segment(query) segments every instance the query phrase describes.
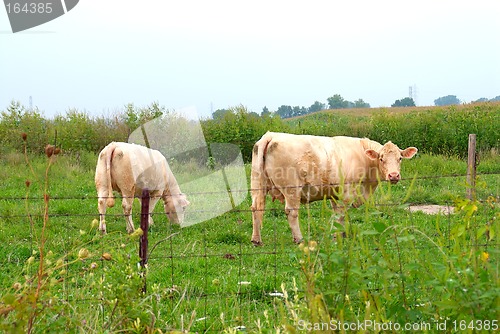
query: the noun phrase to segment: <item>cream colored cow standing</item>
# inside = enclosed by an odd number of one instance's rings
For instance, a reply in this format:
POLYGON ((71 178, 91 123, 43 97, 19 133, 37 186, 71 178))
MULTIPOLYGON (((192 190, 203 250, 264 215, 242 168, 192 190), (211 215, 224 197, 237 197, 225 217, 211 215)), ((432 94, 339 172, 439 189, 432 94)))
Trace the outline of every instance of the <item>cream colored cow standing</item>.
POLYGON ((143 189, 147 188, 150 192, 150 208, 149 225, 153 224, 152 213, 160 197, 163 199, 165 212, 172 223, 181 223, 184 217, 184 209, 189 203, 181 192, 176 180, 170 169, 164 156, 158 151, 134 144, 119 142, 112 142, 100 152, 96 168, 95 181, 98 197, 98 208, 100 216, 99 230, 106 234, 105 214, 107 207, 113 207, 115 203, 113 189, 122 195, 122 205, 127 224, 127 231, 131 234, 134 230, 134 225, 131 216, 134 196, 141 196, 143 189))
POLYGON ((265 207, 265 196, 269 192, 273 200, 277 199, 284 203, 294 242, 299 243, 303 240, 298 219, 300 203, 306 203, 331 198, 335 210, 337 199, 358 207, 375 190, 380 180, 385 180, 396 184, 400 179, 400 167, 402 158, 412 158, 416 153, 418 148, 412 147, 402 150, 390 141, 383 145, 373 140, 340 136, 328 137, 268 132, 254 145, 252 159, 251 183, 253 231, 252 241, 256 246, 262 243, 260 231, 265 207))

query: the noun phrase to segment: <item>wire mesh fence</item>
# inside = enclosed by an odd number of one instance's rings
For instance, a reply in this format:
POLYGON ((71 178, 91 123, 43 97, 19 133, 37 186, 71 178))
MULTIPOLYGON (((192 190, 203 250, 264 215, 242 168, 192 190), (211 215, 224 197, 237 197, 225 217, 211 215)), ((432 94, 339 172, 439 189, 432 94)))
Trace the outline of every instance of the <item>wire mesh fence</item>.
MULTIPOLYGON (((230 212, 206 222, 185 228, 169 224, 160 209, 153 212, 156 223, 135 237, 125 234, 125 218, 118 208, 107 214, 107 219, 112 227, 106 236, 97 231, 97 196, 55 196, 50 198, 48 211, 43 213, 44 198, 5 197, 0 199, 3 204, 0 216, 4 244, 0 246, 1 282, 11 284, 12 277, 36 273, 38 267, 25 264, 32 258, 40 260, 40 242, 46 240, 46 250, 58 254, 50 254, 52 262, 63 261, 64 265, 54 267, 58 293, 76 313, 83 308, 95 309, 103 329, 117 314, 121 302, 127 303, 132 294, 127 294, 124 287, 135 284, 151 297, 141 303, 156 304, 154 317, 164 328, 216 332, 228 327, 239 329, 255 326, 255 313, 270 324, 279 325, 282 314, 279 301, 283 296, 282 284, 291 289, 302 272, 297 266, 301 253, 293 243, 282 205, 271 204, 265 209, 264 246, 255 248, 251 243, 251 211, 248 200, 230 212), (117 284, 125 291, 118 292, 108 285, 110 275, 120 276, 119 271, 124 275, 117 284), (44 218, 50 221, 45 236, 41 235, 44 218), (139 244, 140 239, 149 245, 146 252, 139 244)), ((370 282, 369 289, 374 292, 391 288, 386 284, 397 286, 409 295, 414 291, 425 288, 404 276, 411 266, 411 259, 405 258, 406 248, 424 253, 436 245, 442 250, 453 249, 459 223, 450 210, 431 219, 432 228, 424 230, 420 213, 401 209, 409 204, 388 202, 371 204, 369 211, 349 213, 344 227, 337 225, 338 216, 323 202, 301 208, 301 224, 306 231, 306 240, 320 240, 321 245, 344 248, 351 254, 366 252, 380 256, 381 251, 398 253, 400 267, 393 270, 399 274, 387 281, 370 282), (370 243, 348 245, 351 236, 361 236, 370 243), (373 238, 386 234, 384 245, 373 238), (360 231, 356 224, 368 226, 360 231), (338 239, 346 233, 345 242, 338 239)), ((499 249, 498 238, 485 238, 482 228, 498 222, 473 220, 475 234, 466 240, 467 247, 487 252, 492 249, 499 249)), ((498 210, 498 192, 491 198, 483 195, 482 217, 489 217, 488 209, 498 210)), ((418 180, 446 178, 464 178, 464 174, 436 176, 420 176, 418 180)), ((138 223, 141 217, 140 207, 134 206, 134 220, 138 223)), ((347 296, 351 295, 348 280, 341 284, 347 296)), ((449 209, 456 204, 450 201, 436 203, 449 209)), ((500 172, 478 175, 497 177, 500 172)), ((428 254, 436 257, 435 251, 428 254)))

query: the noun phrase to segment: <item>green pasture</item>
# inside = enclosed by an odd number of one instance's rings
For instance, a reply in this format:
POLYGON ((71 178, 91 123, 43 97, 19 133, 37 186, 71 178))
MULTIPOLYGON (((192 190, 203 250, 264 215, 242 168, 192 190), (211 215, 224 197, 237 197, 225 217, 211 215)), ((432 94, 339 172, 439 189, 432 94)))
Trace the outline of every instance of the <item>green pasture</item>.
MULTIPOLYGON (((301 207, 300 220, 304 243, 295 246, 281 203, 268 201, 262 232, 263 247, 254 247, 251 242, 252 224, 249 194, 238 193, 242 202, 229 212, 184 228, 170 225, 159 204, 154 212, 155 224, 148 230, 150 254, 146 269, 139 267, 139 232, 127 235, 120 200, 107 212, 107 235, 99 233, 94 174, 98 151, 111 141, 127 141, 128 135, 142 124, 160 116, 169 116, 169 111, 156 103, 143 107, 128 105, 124 111, 110 118, 94 117, 74 109, 49 120, 37 109, 31 110, 14 101, 0 115, 0 331, 8 333, 79 333, 260 332, 264 333, 347 332, 337 326, 370 321, 386 327, 358 328, 357 332, 402 332, 399 326, 411 325, 407 332, 449 332, 498 332, 500 315, 499 242, 500 156, 500 103, 488 103, 446 107, 386 108, 342 111, 330 110, 286 120, 275 117, 257 117, 240 105, 218 120, 202 120, 201 125, 207 143, 231 143, 241 149, 247 179, 229 168, 226 175, 238 186, 249 185, 251 151, 254 144, 267 130, 328 136, 341 135, 365 137, 382 142, 391 140, 401 147, 417 146, 419 155, 402 163, 402 179, 396 186, 383 182, 367 203, 356 209, 348 209, 342 226, 326 200, 301 207), (477 133, 479 160, 475 199, 466 199, 466 163, 467 141, 469 133, 477 133), (454 208, 456 213, 431 215, 407 210, 410 204, 437 204, 454 208), (43 150, 48 143, 57 145, 63 150, 58 156, 46 157, 43 150)), ((204 200, 204 213, 219 209, 222 203, 198 192, 190 194, 189 180, 205 177, 207 193, 214 190, 209 167, 218 167, 218 161, 195 150, 169 162, 184 169, 177 176, 182 190, 194 204, 204 200)), ((139 228, 140 208, 137 200, 134 206, 134 224, 139 228)))
MULTIPOLYGON (((314 325, 333 321, 350 322, 370 320, 382 323, 416 324, 448 322, 448 326, 476 321, 492 321, 500 318, 499 236, 500 158, 495 152, 485 152, 478 167, 477 201, 466 201, 466 161, 462 158, 428 154, 420 154, 402 165, 403 180, 396 185, 382 182, 370 202, 357 209, 348 209, 344 226, 339 225, 327 202, 318 202, 303 207, 300 213, 301 228, 306 240, 301 246, 294 245, 281 203, 268 203, 262 234, 264 246, 255 248, 250 242, 252 227, 249 196, 234 210, 204 222, 184 228, 169 225, 160 205, 155 210, 155 224, 148 231, 151 254, 146 270, 138 268, 138 235, 126 235, 120 202, 108 211, 107 223, 108 235, 101 235, 97 229, 97 202, 93 178, 97 154, 84 152, 77 154, 63 153, 49 161, 46 156, 28 155, 29 165, 22 153, 10 153, 1 157, 0 176, 3 181, 0 190, 0 330, 22 334, 28 328, 37 333, 58 332, 83 333, 163 333, 172 331, 197 332, 274 332, 278 330, 292 332, 314 331, 314 325), (428 215, 406 210, 410 202, 454 206, 458 212, 451 215, 428 215)), ((139 204, 136 200, 133 221, 139 226, 139 204)))

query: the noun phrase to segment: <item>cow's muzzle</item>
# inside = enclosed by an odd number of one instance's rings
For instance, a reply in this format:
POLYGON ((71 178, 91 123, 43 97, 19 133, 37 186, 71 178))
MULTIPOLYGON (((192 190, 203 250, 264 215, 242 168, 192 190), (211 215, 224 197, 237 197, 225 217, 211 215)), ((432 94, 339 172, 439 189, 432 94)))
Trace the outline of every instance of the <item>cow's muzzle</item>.
POLYGON ((400 174, 397 172, 391 172, 393 173, 389 173, 387 178, 391 183, 392 184, 397 184, 401 178, 400 174))

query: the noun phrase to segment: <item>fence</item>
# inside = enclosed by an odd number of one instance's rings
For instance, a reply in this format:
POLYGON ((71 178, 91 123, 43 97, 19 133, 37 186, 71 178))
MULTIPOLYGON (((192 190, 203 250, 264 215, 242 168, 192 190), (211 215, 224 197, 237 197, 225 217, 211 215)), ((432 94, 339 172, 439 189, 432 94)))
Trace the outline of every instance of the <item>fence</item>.
MULTIPOLYGON (((251 312, 258 312, 251 307, 254 299, 272 305, 274 299, 282 295, 280 284, 285 281, 288 287, 293 287, 293 281, 285 273, 292 270, 300 274, 286 259, 295 254, 286 220, 281 213, 282 207, 269 207, 267 220, 276 215, 279 219, 272 220, 272 228, 264 227, 268 233, 264 235, 266 246, 259 248, 250 247, 249 234, 241 230, 250 231, 250 209, 243 207, 233 211, 228 219, 242 219, 240 215, 246 216, 245 221, 226 227, 233 232, 223 233, 224 229, 217 229, 219 235, 210 235, 214 230, 207 226, 198 227, 198 233, 185 236, 194 239, 201 245, 182 239, 182 233, 170 239, 170 235, 181 232, 171 226, 168 235, 164 233, 152 239, 154 250, 148 253, 146 246, 150 240, 145 218, 141 222, 144 233, 139 239, 142 245, 139 250, 141 264, 148 267, 142 277, 140 286, 149 293, 158 293, 158 285, 163 285, 160 299, 171 306, 165 308, 178 316, 176 320, 167 320, 166 323, 174 328, 188 328, 204 331, 217 331, 228 325, 234 328, 248 325, 251 312), (213 307, 223 299, 230 304, 217 305, 215 314, 226 314, 232 311, 232 321, 215 321, 213 307), (226 277, 219 270, 238 271, 226 277), (193 275, 192 281, 178 276, 193 275), (254 272, 250 275, 244 272, 253 268, 254 272), (259 274, 265 283, 258 284, 259 274), (183 250, 175 249, 182 244, 183 250)), ((30 231, 30 238, 13 245, 21 252, 6 251, 6 246, 3 253, 8 255, 3 261, 2 267, 8 267, 6 263, 22 265, 37 247, 36 231, 30 231), (25 243, 29 244, 29 251, 23 249, 25 243)), ((59 225, 58 229, 65 229, 64 233, 55 235, 70 235, 75 228, 68 219, 85 219, 98 217, 95 212, 77 214, 61 212, 53 212, 48 215, 59 225)), ((84 305, 102 305, 101 321, 104 329, 113 312, 113 307, 106 304, 102 296, 92 300, 87 296, 75 302, 84 305)), ((103 271, 114 265, 96 254, 75 271, 90 270, 93 263, 97 263, 103 271)), ((65 299, 68 303, 74 302, 74 289, 78 289, 81 282, 71 282, 71 278, 78 275, 66 273, 69 283, 64 287, 65 299)), ((109 237, 93 237, 85 240, 84 244, 90 242, 94 238, 98 240, 92 249, 113 254, 107 245, 109 237)), ((443 247, 451 248, 450 236, 454 223, 452 215, 447 213, 444 224, 449 243, 443 247)), ((471 240, 469 246, 484 249, 498 248, 498 243, 479 242, 471 240)), ((53 202, 76 201, 90 201, 97 204, 97 198, 67 198, 52 198, 53 202)), ((280 323, 280 314, 276 307, 271 307, 270 323, 280 323)), ((465 175, 420 177, 420 181, 459 177, 465 179, 465 175)), ((311 217, 319 217, 325 212, 322 207, 309 208, 311 217)), ((8 215, 2 214, 1 218, 6 222, 24 219, 25 216, 8 215)), ((375 206, 376 210, 391 208, 397 209, 398 204, 385 203, 375 206)), ((119 226, 124 230, 123 218, 121 214, 114 214, 119 226)), ((62 253, 71 254, 71 245, 67 244, 62 253)), ((408 226, 416 225, 412 222, 412 213, 408 213, 408 226)), ((147 201, 143 201, 143 212, 148 212, 147 201)), ((2 200, 25 201, 20 198, 3 198, 2 200)), ((417 245, 418 250, 425 250, 429 245, 417 245)), ((160 228, 154 227, 153 235, 158 235, 160 228)), ((36 215, 30 215, 32 219, 44 218, 36 215)), ((380 286, 374 286, 373 291, 384 288, 380 286)), ((128 240, 126 236, 120 235, 119 239, 128 240)), ((440 204, 454 206, 450 202, 440 204)), ((329 222, 325 218, 321 223, 329 222)), ((396 245, 392 245, 392 249, 396 250, 396 245)), ((319 227, 308 227, 313 230, 319 227)), ((72 262, 71 257, 66 262, 72 262)), ((143 213, 142 218, 148 217, 143 213)), ((312 232, 308 235, 318 234, 312 232)))
MULTIPOLYGON (((293 245, 290 231, 281 205, 271 205, 267 208, 263 234, 264 246, 256 248, 250 244, 251 214, 248 202, 222 217, 182 230, 176 226, 164 225, 147 228, 148 197, 145 193, 140 214, 137 209, 134 218, 140 217, 143 234, 134 239, 125 234, 123 214, 108 214, 108 220, 114 223, 108 235, 101 236, 89 222, 98 217, 95 196, 57 197, 50 198, 51 210, 48 214, 51 223, 46 235, 48 249, 58 249, 60 254, 54 255, 53 262, 62 256, 66 272, 55 275, 56 292, 51 292, 72 309, 65 313, 81 321, 79 314, 94 308, 99 328, 112 331, 113 320, 121 316, 135 319, 136 314, 117 301, 122 300, 132 308, 144 308, 162 329, 177 329, 206 332, 216 332, 227 329, 255 331, 259 326, 271 328, 282 324, 284 315, 294 307, 283 301, 286 295, 303 296, 307 294, 307 281, 300 289, 294 290, 294 281, 298 281, 312 269, 298 263, 307 258, 304 251, 293 245), (143 290, 138 298, 136 291, 127 291, 127 285, 143 290), (132 268, 139 263, 143 269, 132 268), (285 282, 285 292, 280 286, 285 282)), ((352 213, 344 230, 336 224, 329 210, 320 203, 303 209, 302 228, 307 228, 306 239, 319 241, 320 247, 328 248, 337 255, 346 251, 345 259, 352 266, 358 261, 357 252, 390 261, 400 265, 386 271, 396 275, 386 279, 380 277, 369 281, 364 288, 371 293, 398 292, 406 307, 416 300, 417 290, 431 289, 406 274, 411 271, 411 261, 405 258, 410 250, 434 256, 440 255, 429 250, 431 243, 439 243, 433 234, 442 233, 445 242, 440 249, 452 251, 459 237, 464 235, 457 228, 457 221, 451 213, 428 219, 409 211, 400 210, 400 203, 383 201, 373 205, 370 212, 352 213), (428 242, 412 235, 420 223, 428 225, 425 231, 433 239, 428 242), (388 238, 385 245, 376 240, 397 225, 403 226, 394 239, 388 238), (342 232, 348 233, 345 241, 338 240, 334 243, 331 236, 342 232), (362 230, 356 226, 357 221, 369 226, 362 230), (360 240, 368 241, 366 250, 360 240), (393 251, 394 256, 382 254, 393 251)), ((12 274, 36 274, 37 268, 24 266, 38 248, 45 214, 15 213, 14 206, 37 206, 42 199, 6 197, 0 200, 6 202, 0 215, 3 240, 0 250, 3 271, 0 275, 2 286, 12 286, 12 274)), ((340 263, 329 268, 331 282, 320 281, 330 295, 325 294, 325 298, 347 308, 362 300, 354 291, 360 287, 360 283, 344 276, 348 273, 362 280, 355 272, 347 271, 347 265, 340 263), (338 271, 341 281, 333 280, 338 271)), ((487 231, 479 233, 488 223, 474 221, 475 230, 460 245, 487 253, 492 249, 499 249, 498 239, 484 237, 487 231)), ((465 180, 466 174, 424 176, 414 179, 421 182, 459 178, 465 180)), ((480 217, 489 217, 490 210, 487 193, 481 194, 485 201, 480 217)), ((478 174, 482 177, 497 177, 499 172, 478 174)), ((427 303, 434 292, 430 291, 420 303, 427 303)), ((91 331, 91 327, 79 322, 78 327, 91 331)), ((57 322, 47 320, 46 326, 57 326, 57 322)), ((369 278, 375 278, 368 268, 364 268, 369 278)), ((455 203, 442 201, 443 206, 451 207, 455 203)), ((60 325, 61 330, 71 325, 66 322, 60 325)), ((153 214, 155 218, 161 216, 158 211, 153 214)))

